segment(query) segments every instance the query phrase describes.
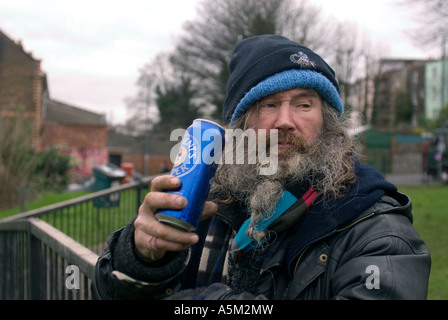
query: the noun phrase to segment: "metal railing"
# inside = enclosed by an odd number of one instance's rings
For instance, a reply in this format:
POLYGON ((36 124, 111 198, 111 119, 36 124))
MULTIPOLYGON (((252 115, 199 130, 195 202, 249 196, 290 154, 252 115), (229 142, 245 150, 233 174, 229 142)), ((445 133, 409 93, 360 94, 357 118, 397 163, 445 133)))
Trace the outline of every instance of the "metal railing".
POLYGON ((0 224, 0 255, 2 260, 0 266, 0 275, 2 284, 0 288, 0 299, 49 299, 53 300, 68 299, 90 299, 90 281, 98 255, 94 253, 47 223, 36 218, 22 220, 0 224))
POLYGON ((144 178, 140 181, 114 187, 53 205, 19 214, 0 220, 0 299, 48 299, 52 300, 67 299, 91 299, 90 280, 99 254, 104 250, 109 234, 127 224, 136 214, 145 194, 149 191, 148 186, 154 176, 144 178))

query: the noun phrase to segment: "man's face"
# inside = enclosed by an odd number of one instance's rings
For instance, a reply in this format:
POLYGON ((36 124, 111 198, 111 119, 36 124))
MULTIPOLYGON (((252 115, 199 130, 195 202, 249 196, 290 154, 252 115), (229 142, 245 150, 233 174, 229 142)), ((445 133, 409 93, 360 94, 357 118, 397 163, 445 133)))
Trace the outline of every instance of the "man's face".
MULTIPOLYGON (((247 115, 235 124, 235 128, 254 129, 264 129, 268 135, 270 130, 274 129, 278 131, 278 152, 273 151, 274 157, 278 155, 278 169, 273 175, 261 175, 258 170, 264 166, 264 162, 237 164, 221 164, 215 178, 215 189, 224 191, 237 200, 246 203, 253 221, 257 221, 273 210, 285 189, 296 184, 311 185, 320 193, 337 197, 341 195, 341 187, 346 185, 354 176, 352 169, 353 141, 346 133, 347 123, 340 120, 332 107, 324 102, 314 90, 297 88, 280 92, 262 99, 248 111, 247 115)), ((267 149, 271 157, 271 145, 269 139, 266 139, 267 149)), ((251 139, 245 139, 247 145, 251 139)), ((235 152, 237 147, 235 143, 233 147, 235 152)))
POLYGON ((279 152, 286 151, 294 146, 294 142, 290 141, 296 137, 304 138, 308 145, 312 143, 318 136, 323 126, 322 101, 316 92, 310 89, 296 88, 277 93, 266 97, 262 99, 258 102, 258 109, 256 113, 256 119, 253 124, 256 129, 266 129, 268 134, 271 129, 277 129, 279 136, 278 146, 279 152))

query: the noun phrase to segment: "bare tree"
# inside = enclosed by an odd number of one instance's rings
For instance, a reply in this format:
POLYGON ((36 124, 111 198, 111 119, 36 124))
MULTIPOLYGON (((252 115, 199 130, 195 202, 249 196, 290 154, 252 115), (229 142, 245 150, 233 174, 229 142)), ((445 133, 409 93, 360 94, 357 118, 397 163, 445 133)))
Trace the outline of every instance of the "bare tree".
POLYGON ((191 79, 183 72, 173 68, 168 59, 169 55, 163 52, 157 55, 152 61, 146 64, 139 70, 140 74, 136 84, 138 89, 137 95, 126 100, 128 110, 134 115, 127 122, 127 129, 132 132, 141 133, 150 131, 167 132, 179 127, 184 128, 189 126, 195 118, 201 116, 199 109, 203 105, 202 100, 194 98, 196 94, 191 84, 191 79))
POLYGON ((412 39, 426 45, 434 45, 438 46, 447 41, 448 35, 448 1, 444 0, 402 0, 399 5, 411 11, 416 12, 415 19, 419 22, 420 26, 414 30, 410 30, 412 39))
POLYGON ((360 111, 364 120, 366 124, 370 124, 372 119, 372 115, 374 104, 373 97, 374 89, 370 84, 374 85, 374 79, 378 76, 380 72, 381 46, 377 44, 374 45, 369 39, 365 38, 364 37, 361 47, 360 57, 362 73, 364 80, 364 100, 361 107, 360 111))
POLYGON ((354 73, 361 54, 361 49, 358 43, 358 36, 356 26, 348 24, 341 24, 336 27, 336 34, 343 35, 345 36, 335 38, 333 47, 334 55, 333 59, 334 61, 333 66, 341 89, 345 107, 348 108, 349 84, 353 82, 354 78, 354 73))
POLYGON ((197 10, 197 18, 184 24, 184 33, 179 37, 176 49, 172 56, 171 61, 176 68, 188 74, 193 81, 192 83, 199 95, 205 99, 209 104, 215 106, 215 117, 220 117, 225 94, 227 81, 229 76, 228 65, 234 45, 240 40, 254 35, 267 34, 278 34, 286 36, 316 50, 323 48, 327 40, 326 36, 331 34, 332 26, 326 23, 320 15, 320 10, 306 1, 278 0, 206 0, 201 2, 197 10))
POLYGON ((159 122, 159 113, 154 101, 154 92, 156 87, 165 88, 171 74, 170 69, 170 65, 166 58, 168 54, 161 52, 152 60, 139 69, 139 76, 136 82, 137 90, 136 96, 132 97, 126 97, 125 102, 127 107, 127 111, 131 114, 126 124, 128 131, 135 132, 142 132, 151 129, 155 123, 159 122))

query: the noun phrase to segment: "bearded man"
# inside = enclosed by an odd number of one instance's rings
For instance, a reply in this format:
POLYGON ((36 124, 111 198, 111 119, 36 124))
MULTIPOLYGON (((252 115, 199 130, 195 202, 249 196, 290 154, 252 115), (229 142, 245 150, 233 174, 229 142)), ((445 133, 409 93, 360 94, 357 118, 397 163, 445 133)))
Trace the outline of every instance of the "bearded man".
POLYGON ((155 178, 136 218, 109 237, 107 247, 96 265, 92 288, 93 296, 99 299, 335 299, 426 299, 430 269, 430 253, 412 225, 411 201, 377 171, 359 162, 355 152, 355 144, 348 132, 348 125, 334 72, 324 60, 310 49, 281 36, 263 35, 242 40, 235 46, 229 66, 230 74, 223 111, 223 124, 228 128, 248 130, 266 130, 268 135, 278 133, 277 170, 271 174, 260 175, 260 170, 266 163, 220 164, 202 215, 202 220, 195 233, 178 230, 158 222, 155 216, 157 209, 183 209, 187 199, 164 191, 178 188, 181 181, 170 175, 155 178))

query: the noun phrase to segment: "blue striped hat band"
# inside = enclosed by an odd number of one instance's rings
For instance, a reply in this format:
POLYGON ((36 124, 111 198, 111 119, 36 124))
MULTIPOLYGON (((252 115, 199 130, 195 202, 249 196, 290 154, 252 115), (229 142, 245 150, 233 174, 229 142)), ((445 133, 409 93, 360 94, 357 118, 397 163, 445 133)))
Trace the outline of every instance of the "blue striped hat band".
POLYGON ((302 88, 313 89, 336 110, 340 117, 344 111, 343 103, 337 90, 333 84, 324 76, 316 71, 310 70, 291 69, 273 75, 260 82, 248 92, 246 94, 241 100, 234 111, 231 119, 231 123, 242 115, 259 100, 262 98, 275 93, 295 88, 302 88))

